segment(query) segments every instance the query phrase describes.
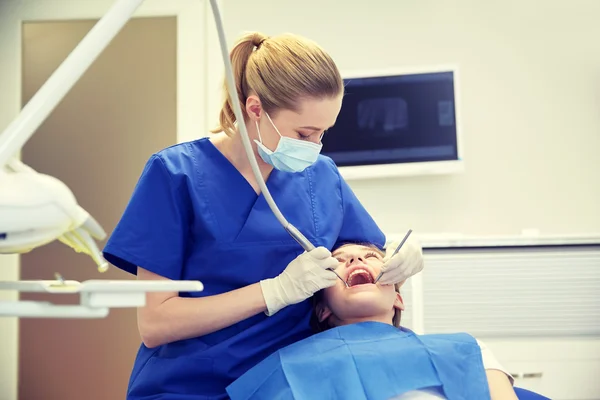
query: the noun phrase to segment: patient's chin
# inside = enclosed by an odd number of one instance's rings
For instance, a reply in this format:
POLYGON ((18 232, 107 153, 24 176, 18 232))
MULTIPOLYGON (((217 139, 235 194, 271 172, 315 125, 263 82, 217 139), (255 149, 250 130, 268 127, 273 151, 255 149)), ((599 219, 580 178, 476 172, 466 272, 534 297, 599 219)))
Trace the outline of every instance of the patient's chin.
POLYGON ((346 315, 350 318, 360 318, 367 317, 371 315, 376 315, 392 307, 387 300, 383 297, 381 293, 375 293, 366 291, 360 292, 354 293, 346 298, 342 306, 346 315))

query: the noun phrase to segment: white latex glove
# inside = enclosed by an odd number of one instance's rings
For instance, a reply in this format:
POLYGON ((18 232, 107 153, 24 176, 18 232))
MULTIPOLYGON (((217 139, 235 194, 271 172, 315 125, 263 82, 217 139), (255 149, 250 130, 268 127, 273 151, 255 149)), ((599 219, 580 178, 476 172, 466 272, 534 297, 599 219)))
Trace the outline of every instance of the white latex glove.
POLYGON ((386 255, 383 260, 384 264, 381 269, 383 274, 378 283, 389 285, 400 283, 423 270, 424 264, 422 248, 418 240, 411 234, 397 254, 391 257, 401 241, 393 241, 387 244, 386 249, 386 255))
POLYGON ((267 306, 267 315, 272 316, 283 308, 289 305, 296 304, 310 297, 319 290, 335 285, 338 278, 332 271, 326 270, 329 268, 335 269, 338 265, 338 261, 332 257, 330 251, 323 247, 319 247, 309 252, 305 252, 292 261, 280 275, 274 278, 260 281, 260 283, 265 301, 267 306))

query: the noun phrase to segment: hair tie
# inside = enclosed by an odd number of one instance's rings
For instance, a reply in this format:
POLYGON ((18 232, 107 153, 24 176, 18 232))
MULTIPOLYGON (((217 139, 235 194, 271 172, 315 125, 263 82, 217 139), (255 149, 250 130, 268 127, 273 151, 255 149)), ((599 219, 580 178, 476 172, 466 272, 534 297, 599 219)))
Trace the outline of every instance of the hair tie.
POLYGON ((256 37, 259 35, 255 35, 255 36, 253 39, 253 44, 257 49, 260 48, 260 47, 267 38, 267 37, 262 36, 256 37))

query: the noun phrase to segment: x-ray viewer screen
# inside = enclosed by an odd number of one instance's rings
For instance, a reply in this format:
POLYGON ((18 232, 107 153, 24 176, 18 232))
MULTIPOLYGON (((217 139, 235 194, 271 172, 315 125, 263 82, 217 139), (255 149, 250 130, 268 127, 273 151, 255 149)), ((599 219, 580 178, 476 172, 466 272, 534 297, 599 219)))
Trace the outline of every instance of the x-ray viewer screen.
POLYGON ((440 72, 390 76, 346 79, 342 108, 334 127, 327 131, 323 138, 323 153, 333 159, 339 167, 349 166, 456 160, 458 156, 455 117, 454 72, 440 72))

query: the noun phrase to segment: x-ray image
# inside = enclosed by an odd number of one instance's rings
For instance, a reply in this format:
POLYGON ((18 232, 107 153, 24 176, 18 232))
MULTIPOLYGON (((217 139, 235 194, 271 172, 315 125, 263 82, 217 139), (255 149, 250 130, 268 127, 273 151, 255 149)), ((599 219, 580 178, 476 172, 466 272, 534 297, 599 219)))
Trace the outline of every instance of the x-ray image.
POLYGON ((388 98, 382 98, 366 99, 359 102, 357 109, 357 124, 360 131, 373 131, 373 136, 389 136, 399 133, 398 131, 405 128, 408 124, 407 102, 403 98, 397 97, 392 97, 388 98))

